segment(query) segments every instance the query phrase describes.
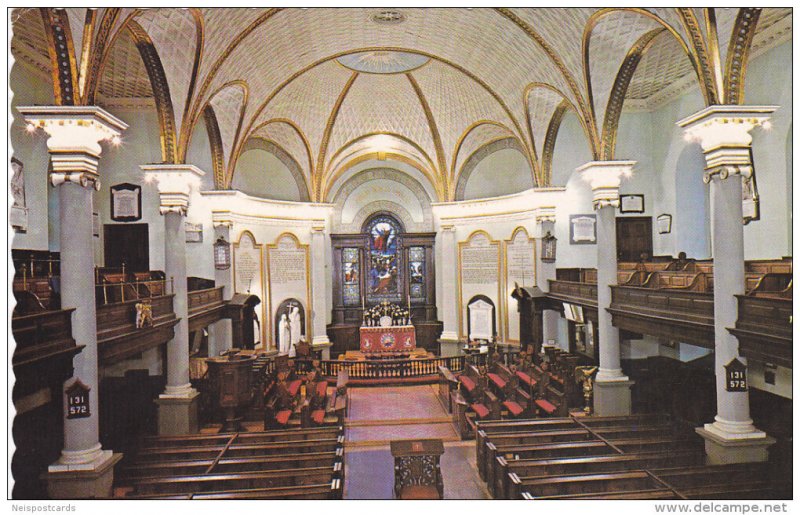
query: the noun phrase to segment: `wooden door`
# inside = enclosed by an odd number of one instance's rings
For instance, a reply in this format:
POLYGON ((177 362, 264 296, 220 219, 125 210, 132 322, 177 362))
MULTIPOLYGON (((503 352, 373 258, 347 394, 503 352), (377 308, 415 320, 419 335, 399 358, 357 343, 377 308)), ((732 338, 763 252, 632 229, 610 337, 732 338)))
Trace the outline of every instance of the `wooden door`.
POLYGON ((148 224, 105 224, 104 229, 104 245, 105 267, 110 268, 121 268, 123 262, 127 272, 141 272, 149 270, 149 231, 148 224))
POLYGON ((617 251, 617 255, 618 261, 633 262, 639 261, 642 254, 646 253, 649 259, 653 256, 652 217, 621 217, 616 219, 617 251))

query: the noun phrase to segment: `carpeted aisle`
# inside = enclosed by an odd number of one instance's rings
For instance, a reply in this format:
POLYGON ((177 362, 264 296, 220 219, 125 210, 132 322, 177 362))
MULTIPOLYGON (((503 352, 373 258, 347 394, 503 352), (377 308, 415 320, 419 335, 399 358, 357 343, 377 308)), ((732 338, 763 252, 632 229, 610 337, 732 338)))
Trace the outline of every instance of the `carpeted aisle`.
POLYGON ((475 441, 461 442, 450 422, 450 417, 436 398, 436 386, 422 385, 420 386, 356 388, 350 389, 350 408, 346 425, 346 476, 344 494, 346 499, 393 499, 393 461, 389 449, 389 441, 396 439, 423 438, 439 438, 445 442, 445 452, 440 461, 444 482, 446 499, 485 499, 489 497, 484 485, 479 479, 475 462, 475 441))

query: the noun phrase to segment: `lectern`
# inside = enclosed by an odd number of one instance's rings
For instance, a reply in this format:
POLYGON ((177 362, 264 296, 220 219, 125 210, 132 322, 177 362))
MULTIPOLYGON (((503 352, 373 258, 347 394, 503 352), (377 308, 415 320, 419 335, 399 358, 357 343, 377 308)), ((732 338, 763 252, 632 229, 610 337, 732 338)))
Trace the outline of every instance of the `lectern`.
POLYGON ((444 452, 443 440, 437 439, 414 439, 412 440, 395 440, 390 442, 391 453, 394 459, 395 487, 395 498, 400 499, 443 499, 443 481, 440 468, 440 457, 444 452))
POLYGON ((216 405, 223 413, 224 418, 222 432, 235 432, 241 429, 241 420, 240 411, 247 407, 251 400, 251 369, 253 361, 258 357, 254 355, 229 355, 207 359, 210 390, 214 396, 216 405))

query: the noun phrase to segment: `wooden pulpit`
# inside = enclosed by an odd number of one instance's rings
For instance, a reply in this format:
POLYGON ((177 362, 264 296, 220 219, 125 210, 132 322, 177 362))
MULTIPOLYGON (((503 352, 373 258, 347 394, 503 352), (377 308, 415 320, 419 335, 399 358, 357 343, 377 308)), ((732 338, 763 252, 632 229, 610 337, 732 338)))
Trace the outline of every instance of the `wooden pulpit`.
POLYGON ((221 432, 235 432, 241 429, 241 417, 239 413, 247 407, 251 400, 251 367, 257 356, 253 355, 241 355, 237 354, 211 358, 207 359, 210 390, 214 396, 215 405, 221 413, 217 414, 220 418, 224 418, 221 432))
POLYGON ((444 452, 443 440, 437 439, 412 439, 410 440, 395 440, 390 442, 391 453, 394 459, 394 472, 395 476, 394 487, 395 499, 443 499, 443 480, 440 468, 440 457, 444 452))

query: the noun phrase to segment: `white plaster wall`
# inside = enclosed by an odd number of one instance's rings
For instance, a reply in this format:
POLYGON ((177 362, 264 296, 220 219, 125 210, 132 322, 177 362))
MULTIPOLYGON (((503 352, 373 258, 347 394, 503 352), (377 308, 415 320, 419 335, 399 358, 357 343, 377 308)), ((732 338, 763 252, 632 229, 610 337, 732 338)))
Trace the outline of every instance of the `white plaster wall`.
POLYGON ((344 202, 341 215, 341 223, 346 225, 352 223, 360 209, 364 206, 377 201, 387 201, 399 204, 408 211, 415 223, 422 223, 424 219, 423 207, 413 192, 406 186, 395 181, 386 179, 375 179, 361 185, 354 189, 344 202))
POLYGON ((290 170, 274 155, 261 149, 251 149, 241 154, 237 162, 231 188, 239 190, 249 195, 278 200, 288 200, 301 201, 300 193, 295 179, 290 170))
POLYGON ((488 198, 520 192, 532 188, 533 184, 530 167, 524 155, 515 149, 502 149, 488 155, 477 164, 470 175, 464 191, 464 199, 468 200, 484 198, 488 198))
MULTIPOLYGON (((30 135, 25 129, 26 124, 15 108, 19 106, 32 105, 49 105, 53 103, 52 86, 39 75, 35 75, 24 65, 17 63, 11 68, 9 79, 9 87, 13 95, 11 102, 13 120, 9 129, 9 137, 12 148, 9 153, 24 163, 24 169, 26 204, 28 208, 28 228, 26 233, 15 233, 12 243, 12 248, 19 249, 46 250, 58 250, 58 205, 56 191, 48 185, 48 173, 49 157, 46 144, 47 137, 42 130, 30 135), (49 216, 49 210, 54 211, 55 217, 49 216)), ((13 172, 7 163, 8 179, 13 172)))

